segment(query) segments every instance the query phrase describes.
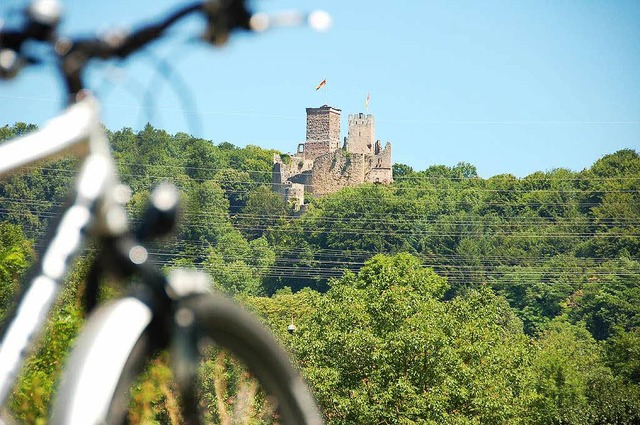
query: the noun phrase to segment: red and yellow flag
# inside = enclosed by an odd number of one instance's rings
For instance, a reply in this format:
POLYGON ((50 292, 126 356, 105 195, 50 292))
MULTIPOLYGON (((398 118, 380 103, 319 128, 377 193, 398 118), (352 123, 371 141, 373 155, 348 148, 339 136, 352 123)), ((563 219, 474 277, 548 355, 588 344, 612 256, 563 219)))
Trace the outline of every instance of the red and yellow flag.
POLYGON ((370 99, 370 93, 368 93, 365 104, 366 108, 366 112, 368 112, 369 105, 370 99))
POLYGON ((317 85, 316 90, 316 91, 320 89, 321 88, 326 85, 327 81, 326 82, 326 78, 324 79, 317 85))

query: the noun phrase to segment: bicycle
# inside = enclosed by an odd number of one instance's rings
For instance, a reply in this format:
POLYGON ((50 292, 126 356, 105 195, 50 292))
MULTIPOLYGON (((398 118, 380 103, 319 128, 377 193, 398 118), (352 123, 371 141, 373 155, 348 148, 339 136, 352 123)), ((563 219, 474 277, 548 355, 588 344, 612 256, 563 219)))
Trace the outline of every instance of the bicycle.
POLYGON ((186 5, 156 23, 144 25, 124 37, 70 39, 57 37, 56 29, 61 11, 54 0, 36 0, 27 10, 27 24, 16 30, 0 29, 0 77, 14 77, 21 68, 39 61, 24 54, 23 45, 28 40, 53 44, 58 65, 64 79, 71 106, 35 132, 0 145, 0 178, 39 161, 49 160, 72 151, 83 159, 69 204, 62 211, 51 237, 32 270, 33 277, 5 328, 0 345, 0 407, 5 405, 30 347, 41 331, 71 263, 90 239, 98 242, 99 252, 90 269, 86 283, 85 302, 87 310, 93 310, 79 336, 66 366, 56 394, 50 419, 52 423, 120 423, 126 420, 129 387, 148 361, 164 349, 170 353, 172 369, 180 400, 181 413, 185 423, 199 423, 203 420, 197 385, 204 344, 209 343, 228 349, 254 374, 276 405, 270 416, 290 424, 322 424, 322 418, 311 393, 285 352, 266 328, 254 317, 226 296, 211 290, 211 283, 204 273, 178 269, 165 276, 153 266, 143 242, 168 233, 176 223, 179 198, 177 188, 164 183, 154 190, 141 226, 135 232, 129 225, 126 214, 127 188, 119 182, 106 135, 100 123, 98 102, 83 86, 83 70, 94 59, 125 58, 164 35, 166 29, 185 16, 200 12, 207 19, 204 40, 215 45, 224 44, 235 30, 262 31, 272 24, 297 23, 301 17, 271 19, 249 11, 243 0, 205 0, 186 5), (123 281, 136 276, 141 282, 130 294, 95 308, 101 277, 109 273, 123 281))

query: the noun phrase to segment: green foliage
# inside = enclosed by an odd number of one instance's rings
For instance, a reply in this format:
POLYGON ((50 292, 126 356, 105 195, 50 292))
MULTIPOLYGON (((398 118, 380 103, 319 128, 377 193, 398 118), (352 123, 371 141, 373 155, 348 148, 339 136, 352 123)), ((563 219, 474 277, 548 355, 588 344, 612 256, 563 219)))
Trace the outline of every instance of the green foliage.
POLYGON ((621 259, 608 261, 589 271, 590 283, 575 296, 575 304, 568 313, 569 317, 575 321, 584 321, 587 327, 594 337, 600 340, 607 339, 618 330, 624 330, 629 331, 640 326, 640 262, 622 258, 621 259))
POLYGON ((29 124, 22 122, 17 122, 12 126, 6 125, 0 128, 0 141, 8 140, 17 137, 24 135, 37 129, 37 126, 33 124, 29 124))
POLYGON ((33 256, 31 245, 25 238, 19 227, 5 222, 0 222, 0 323, 2 323, 6 313, 18 291, 18 285, 19 279, 26 269, 33 256))
POLYGON ((228 215, 228 211, 229 205, 228 201, 224 196, 223 190, 213 181, 207 181, 200 183, 193 183, 192 187, 184 201, 184 218, 179 225, 178 232, 179 230, 180 239, 188 241, 196 246, 199 244, 206 246, 216 244, 219 238, 232 230, 231 224, 228 215))
POLYGON ((89 262, 81 260, 76 262, 67 280, 67 284, 52 311, 42 337, 36 346, 35 351, 27 360, 16 389, 11 397, 11 412, 20 423, 45 423, 56 382, 64 366, 66 356, 77 334, 82 321, 82 316, 80 304, 80 286, 87 273, 89 262))
POLYGON ((517 420, 524 411, 525 401, 526 386, 517 373, 528 347, 519 323, 506 303, 485 290, 447 304, 436 299, 444 290, 444 280, 420 266, 416 258, 402 254, 392 257, 378 256, 367 262, 358 275, 348 274, 339 281, 335 281, 308 317, 301 320, 292 346, 325 411, 329 423, 366 423, 457 422, 467 419, 481 423, 507 422, 517 420))
MULTIPOLYGON (((581 173, 563 169, 537 172, 521 179, 507 174, 481 180, 473 164, 436 165, 419 172, 403 164, 394 164, 394 185, 362 185, 309 201, 308 211, 297 218, 270 188, 273 151, 251 146, 242 149, 227 142, 216 144, 181 133, 172 135, 148 125, 139 133, 127 128, 108 134, 122 179, 134 189, 128 208, 135 221, 140 218, 152 186, 169 179, 183 191, 183 218, 176 235, 153 246, 163 264, 204 268, 211 273, 217 286, 249 303, 287 344, 316 391, 330 423, 640 423, 639 311, 640 301, 640 155, 630 148, 608 155, 581 173), (285 329, 293 320, 298 329, 292 336, 285 329)), ((0 317, 18 289, 18 280, 33 256, 29 239, 39 237, 70 184, 76 161, 64 159, 53 164, 41 165, 0 183, 3 207, 0 225, 0 317)), ((48 336, 32 360, 12 404, 22 422, 43 422, 55 372, 80 320, 78 297, 82 268, 74 275, 48 330, 48 336)), ((140 396, 141 416, 164 422, 172 420, 169 393, 160 388, 167 376, 160 367, 140 396)), ((0 140, 24 133, 35 127, 21 123, 0 128, 0 140)))
POLYGON ((589 212, 596 229, 597 237, 584 242, 580 248, 585 255, 613 258, 622 255, 638 258, 640 254, 640 240, 637 236, 638 228, 637 220, 640 215, 640 155, 635 151, 626 149, 604 157, 598 161, 588 170, 584 171, 584 177, 588 179, 585 185, 588 189, 588 202, 593 205, 589 212))
POLYGON ((279 156, 281 160, 284 164, 289 165, 292 163, 292 159, 290 155, 286 154, 279 154, 279 156))
MULTIPOLYGON (((4 180, 0 180, 0 197, 3 206, 0 217, 4 220, 20 226, 27 237, 34 238, 43 232, 49 221, 52 210, 63 202, 66 192, 70 189, 72 181, 71 177, 77 169, 77 161, 69 158, 64 158, 49 164, 41 164, 26 169, 4 180)), ((22 129, 18 129, 11 133, 19 133, 22 129)))
POLYGON ((409 178, 414 172, 413 168, 405 164, 397 163, 392 164, 392 175, 396 181, 404 179, 409 178))
POLYGON ((306 288, 294 293, 287 287, 278 291, 270 297, 240 297, 241 301, 258 314, 274 333, 279 336, 280 340, 287 345, 292 344, 297 339, 296 334, 292 335, 287 331, 287 327, 292 323, 297 327, 297 332, 301 330, 303 331, 310 316, 314 314, 321 298, 321 294, 308 288, 306 288))
POLYGON ((533 359, 532 368, 537 396, 532 404, 530 413, 535 423, 559 423, 592 424, 611 423, 632 424, 640 420, 640 387, 631 385, 613 376, 612 371, 606 365, 602 349, 582 325, 572 325, 564 321, 554 320, 535 343, 535 354, 533 359))
POLYGON ((607 361, 614 373, 626 381, 631 383, 640 384, 640 328, 635 328, 629 331, 620 330, 608 340, 605 346, 606 347, 607 361))
POLYGON ((265 293, 262 284, 262 277, 274 263, 276 256, 263 238, 253 240, 248 243, 238 232, 229 232, 220 237, 216 246, 212 247, 203 265, 211 275, 217 287, 233 295, 241 294, 250 295, 259 295, 265 293))
POLYGON ((187 175, 192 179, 196 181, 203 181, 213 179, 217 172, 225 166, 225 162, 218 151, 210 141, 199 139, 191 139, 186 145, 186 150, 184 154, 185 158, 185 170, 187 175))
POLYGON ((549 322, 536 338, 525 336, 521 323, 505 300, 486 287, 469 290, 447 302, 437 298, 444 291, 442 278, 423 268, 417 259, 404 254, 393 256, 376 256, 362 267, 358 274, 346 273, 341 279, 332 281, 330 290, 323 294, 307 290, 293 294, 289 289, 280 291, 270 298, 250 298, 246 299, 293 351, 297 361, 314 390, 329 424, 374 423, 467 423, 575 424, 634 423, 640 418, 640 389, 630 376, 619 375, 620 370, 633 370, 637 362, 637 334, 622 334, 611 341, 607 354, 584 327, 558 319, 549 322), (285 330, 292 315, 297 331, 289 335, 285 330))
POLYGON ((214 179, 224 191, 225 196, 229 202, 229 209, 232 214, 238 213, 240 209, 246 205, 247 198, 251 190, 256 185, 251 182, 251 179, 249 173, 232 169, 222 169, 215 174, 214 179))
POLYGON ((345 174, 351 164, 352 159, 351 154, 350 152, 346 151, 338 151, 345 156, 345 160, 342 166, 341 173, 344 174, 345 174))
POLYGON ((367 262, 359 271, 355 287, 363 289, 370 289, 377 293, 381 293, 390 289, 394 286, 401 286, 408 287, 425 296, 436 298, 441 298, 448 287, 446 280, 438 276, 430 269, 422 267, 421 262, 416 257, 402 253, 394 256, 377 255, 367 262))
POLYGON ((586 391, 591 376, 601 373, 600 351, 598 346, 585 329, 561 322, 555 321, 537 342, 537 352, 533 362, 533 368, 536 379, 536 390, 542 396, 534 404, 535 411, 540 421, 550 423, 585 423, 590 407, 586 395, 586 391))
POLYGON ((245 207, 243 208, 240 216, 236 218, 236 225, 247 238, 252 239, 266 235, 271 228, 285 223, 289 213, 287 206, 281 196, 265 186, 260 186, 249 193, 245 207))

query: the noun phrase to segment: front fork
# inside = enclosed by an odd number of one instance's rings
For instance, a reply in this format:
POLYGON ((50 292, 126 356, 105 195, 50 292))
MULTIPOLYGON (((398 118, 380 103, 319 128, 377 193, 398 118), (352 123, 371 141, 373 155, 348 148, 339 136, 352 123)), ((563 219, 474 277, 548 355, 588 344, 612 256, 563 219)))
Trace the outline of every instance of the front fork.
POLYGON ((202 420, 200 416, 199 399, 197 392, 199 379, 198 370, 201 356, 200 347, 201 335, 196 318, 196 313, 187 304, 182 301, 209 293, 211 282, 206 274, 193 270, 175 270, 168 277, 169 293, 177 298, 176 307, 173 312, 173 332, 170 347, 170 351, 174 378, 180 392, 183 418, 185 424, 200 424, 202 420))

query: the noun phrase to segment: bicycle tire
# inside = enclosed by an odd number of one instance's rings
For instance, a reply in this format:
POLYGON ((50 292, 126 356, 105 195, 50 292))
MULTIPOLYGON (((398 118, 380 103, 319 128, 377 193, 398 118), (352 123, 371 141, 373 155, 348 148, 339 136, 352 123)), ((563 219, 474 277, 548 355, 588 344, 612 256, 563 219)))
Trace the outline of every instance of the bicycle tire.
MULTIPOLYGON (((277 401, 278 413, 283 424, 317 425, 324 422, 312 395, 288 356, 272 335, 256 318, 230 299, 220 294, 207 293, 191 295, 179 301, 177 310, 187 308, 192 312, 199 335, 232 352, 235 357, 253 373, 266 392, 277 401)), ((145 329, 134 338, 135 332, 130 332, 127 342, 118 340, 118 345, 129 346, 127 360, 122 365, 117 377, 110 376, 106 384, 115 387, 112 392, 101 391, 100 400, 96 400, 89 384, 80 389, 79 382, 90 382, 95 388, 105 384, 91 376, 100 376, 100 362, 110 362, 111 353, 103 352, 99 361, 91 360, 91 366, 87 366, 89 347, 99 344, 105 336, 101 329, 107 329, 102 323, 118 321, 123 309, 116 308, 124 302, 133 303, 131 297, 97 309, 96 324, 86 326, 87 332, 82 335, 66 369, 58 391, 61 396, 55 400, 51 422, 55 424, 123 423, 127 404, 128 389, 149 359, 154 350, 149 332, 150 319, 146 318, 130 326, 139 330, 146 320, 145 329), (94 413, 76 418, 79 409, 73 406, 84 406, 93 398, 94 413)), ((137 301, 136 308, 142 310, 147 307, 142 301, 132 298, 137 301)))
POLYGON ((150 350, 148 329, 152 319, 152 309, 137 297, 125 297, 101 306, 90 316, 77 339, 62 374, 60 382, 56 390, 50 420, 51 424, 85 425, 121 423, 124 409, 127 403, 127 394, 125 390, 142 368, 145 358, 150 350))

